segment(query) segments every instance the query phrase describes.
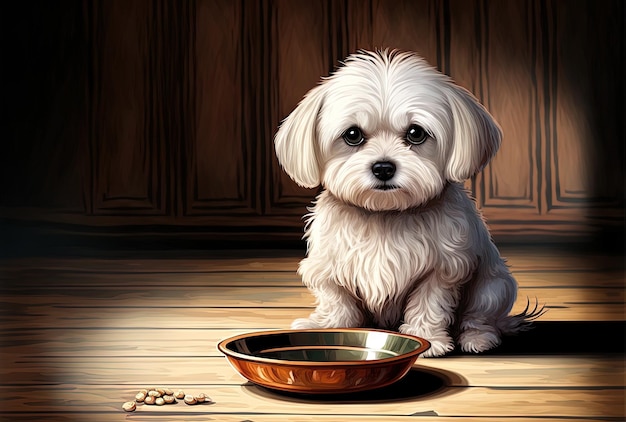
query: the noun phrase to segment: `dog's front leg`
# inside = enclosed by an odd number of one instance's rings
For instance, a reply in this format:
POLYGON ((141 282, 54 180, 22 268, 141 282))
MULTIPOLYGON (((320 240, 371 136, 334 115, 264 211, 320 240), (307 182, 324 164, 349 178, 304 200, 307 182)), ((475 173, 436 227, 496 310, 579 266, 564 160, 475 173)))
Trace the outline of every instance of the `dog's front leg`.
POLYGON ((431 343, 431 348, 421 356, 427 357, 440 356, 454 349, 454 342, 447 331, 454 320, 454 311, 458 302, 459 289, 456 284, 441 283, 437 278, 435 273, 432 273, 417 286, 409 295, 404 311, 404 323, 399 327, 400 332, 424 338, 431 343))
POLYGON ((364 321, 363 313, 357 305, 356 300, 342 287, 334 283, 330 282, 317 288, 310 288, 317 299, 317 306, 314 312, 310 314, 309 318, 301 318, 294 320, 290 328, 295 329, 330 328, 342 328, 359 327, 363 325, 364 321))

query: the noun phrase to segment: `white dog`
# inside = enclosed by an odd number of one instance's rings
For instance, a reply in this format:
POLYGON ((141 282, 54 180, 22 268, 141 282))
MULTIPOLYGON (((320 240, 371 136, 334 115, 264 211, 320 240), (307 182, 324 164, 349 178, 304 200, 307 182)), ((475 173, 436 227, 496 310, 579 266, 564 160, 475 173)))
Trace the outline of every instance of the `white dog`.
POLYGON ((385 50, 376 52, 363 51, 349 57, 341 68, 310 91, 291 114, 283 121, 275 139, 276 155, 284 169, 297 184, 307 187, 324 186, 307 216, 305 235, 308 245, 307 257, 301 261, 298 271, 304 283, 316 295, 317 307, 308 319, 296 319, 292 325, 293 329, 371 326, 396 330, 428 339, 432 345, 426 356, 440 356, 454 349, 454 337, 463 351, 480 352, 498 346, 502 334, 520 332, 541 310, 509 316, 517 294, 517 285, 491 239, 486 225, 461 183, 482 169, 497 151, 501 140, 501 131, 490 115, 472 95, 412 53, 385 50))

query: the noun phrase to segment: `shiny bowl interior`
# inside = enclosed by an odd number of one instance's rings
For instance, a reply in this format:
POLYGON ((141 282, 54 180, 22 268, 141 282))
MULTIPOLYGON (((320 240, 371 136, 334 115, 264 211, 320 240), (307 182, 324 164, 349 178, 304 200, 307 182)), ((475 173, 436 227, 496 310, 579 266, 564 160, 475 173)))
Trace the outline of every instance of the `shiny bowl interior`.
POLYGON ((281 390, 314 393, 326 393, 335 391, 350 392, 382 387, 396 381, 406 374, 418 356, 429 348, 430 344, 425 340, 417 337, 381 330, 359 329, 321 329, 309 330, 266 331, 241 335, 224 340, 218 344, 219 351, 225 354, 232 366, 245 377, 251 381, 267 387, 281 390))

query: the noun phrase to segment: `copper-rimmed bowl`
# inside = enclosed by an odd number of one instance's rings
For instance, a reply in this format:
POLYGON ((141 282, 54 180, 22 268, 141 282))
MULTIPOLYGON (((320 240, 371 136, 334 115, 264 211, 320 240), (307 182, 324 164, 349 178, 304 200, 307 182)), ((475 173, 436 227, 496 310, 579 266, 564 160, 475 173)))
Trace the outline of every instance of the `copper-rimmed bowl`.
POLYGON ((361 329, 314 329, 312 330, 293 330, 254 332, 225 339, 218 344, 218 350, 226 356, 230 363, 239 373, 252 382, 269 388, 300 393, 340 393, 362 391, 383 387, 393 383, 403 377, 409 370, 419 355, 431 347, 428 341, 417 337, 383 330, 361 329))

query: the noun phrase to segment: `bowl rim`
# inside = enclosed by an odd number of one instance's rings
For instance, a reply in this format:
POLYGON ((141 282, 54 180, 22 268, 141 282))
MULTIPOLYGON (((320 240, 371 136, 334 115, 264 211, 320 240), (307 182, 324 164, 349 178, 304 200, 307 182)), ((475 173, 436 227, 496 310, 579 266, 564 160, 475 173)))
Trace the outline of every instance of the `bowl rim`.
POLYGON ((317 329, 287 329, 267 330, 240 334, 224 339, 218 343, 217 349, 226 356, 242 360, 273 365, 308 367, 332 367, 334 368, 342 366, 384 365, 398 361, 415 358, 429 349, 431 345, 429 341, 423 338, 412 335, 381 329, 359 328, 321 328, 317 329), (336 361, 327 362, 319 361, 307 361, 274 359, 245 354, 228 349, 226 345, 239 340, 259 336, 302 333, 308 333, 339 332, 380 332, 395 336, 417 341, 421 345, 413 351, 391 357, 374 360, 336 361))

